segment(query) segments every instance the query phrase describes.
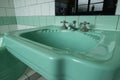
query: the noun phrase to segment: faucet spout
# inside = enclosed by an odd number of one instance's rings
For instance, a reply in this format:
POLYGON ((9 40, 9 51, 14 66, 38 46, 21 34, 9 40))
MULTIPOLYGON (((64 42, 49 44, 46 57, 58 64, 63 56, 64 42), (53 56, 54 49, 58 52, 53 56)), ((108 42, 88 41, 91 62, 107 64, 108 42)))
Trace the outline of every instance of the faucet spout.
POLYGON ((67 28, 66 23, 69 23, 64 20, 60 22, 63 23, 62 29, 63 28, 64 29, 68 29, 68 26, 67 28))
POLYGON ((70 29, 74 30, 78 30, 78 28, 76 28, 76 21, 74 19, 73 24, 69 25, 70 29))
POLYGON ((80 23, 80 30, 84 32, 88 32, 89 30, 89 29, 87 25, 87 24, 91 24, 90 23, 85 21, 82 23, 80 23))

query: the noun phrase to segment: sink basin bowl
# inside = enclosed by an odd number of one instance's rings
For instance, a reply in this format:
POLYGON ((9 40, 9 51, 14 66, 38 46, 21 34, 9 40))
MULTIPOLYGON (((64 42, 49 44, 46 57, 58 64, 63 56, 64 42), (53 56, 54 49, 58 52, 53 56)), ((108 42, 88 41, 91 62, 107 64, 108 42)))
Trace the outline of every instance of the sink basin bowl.
POLYGON ((97 30, 87 32, 75 31, 67 30, 63 30, 57 27, 53 26, 49 26, 47 27, 43 27, 34 29, 30 29, 26 30, 16 31, 5 34, 4 38, 5 40, 5 44, 8 50, 15 56, 33 69, 44 76, 46 79, 51 80, 117 80, 117 79, 119 75, 120 67, 120 62, 119 64, 120 59, 119 48, 120 44, 119 43, 119 39, 118 34, 119 36, 120 32, 115 31, 111 31, 97 30))
POLYGON ((48 30, 49 31, 44 31, 44 29, 40 29, 40 30, 30 32, 24 33, 20 35, 22 37, 33 41, 39 43, 50 47, 54 49, 55 48, 62 50, 66 50, 74 52, 85 52, 90 50, 96 47, 102 39, 102 36, 99 34, 86 33, 84 34, 83 32, 75 31, 67 31, 63 30, 63 31, 58 29, 48 30))

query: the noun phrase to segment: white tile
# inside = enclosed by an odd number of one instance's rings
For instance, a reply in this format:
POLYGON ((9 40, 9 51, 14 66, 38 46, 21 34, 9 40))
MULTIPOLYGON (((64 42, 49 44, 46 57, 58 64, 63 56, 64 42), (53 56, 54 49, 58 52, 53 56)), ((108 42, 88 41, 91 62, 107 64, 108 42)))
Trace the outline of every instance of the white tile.
POLYGON ((21 16, 23 15, 23 11, 22 13, 23 8, 18 8, 18 15, 21 16))
POLYGON ((4 26, 0 26, 0 33, 4 33, 9 31, 8 25, 2 25, 4 26))
POLYGON ((31 6, 26 6, 28 7, 23 7, 24 14, 22 15, 24 16, 28 16, 32 15, 33 12, 34 14, 34 9, 32 12, 33 7, 31 10, 31 6))
POLYGON ((34 6, 35 14, 36 16, 40 16, 42 13, 41 14, 42 9, 41 8, 41 4, 37 5, 34 6))
POLYGON ((36 28, 38 26, 27 26, 26 29, 36 28))
POLYGON ((9 31, 12 31, 17 30, 17 25, 9 25, 9 31))
POLYGON ((50 4, 49 3, 46 3, 42 4, 42 14, 43 16, 48 15, 49 15, 50 10, 49 12, 50 8, 50 4))
POLYGON ((9 5, 8 2, 9 4, 8 0, 0 0, 0 7, 9 7, 9 5))
POLYGON ((50 14, 51 16, 55 16, 55 2, 50 2, 50 14))
POLYGON ((34 4, 38 3, 37 2, 37 0, 28 0, 30 1, 26 0, 25 0, 26 4, 26 6, 34 4))
POLYGON ((20 30, 27 29, 27 26, 25 25, 17 25, 17 30, 20 30))
POLYGON ((31 2, 27 0, 25 0, 26 6, 30 5, 31 2))
POLYGON ((0 16, 6 16, 6 13, 5 8, 0 8, 0 16))
POLYGON ((51 2, 55 2, 55 0, 48 0, 51 2))
POLYGON ((20 6, 19 1, 21 0, 14 0, 14 6, 15 8, 20 6))
POLYGON ((35 15, 35 11, 34 6, 29 6, 29 16, 31 16, 35 15))
POLYGON ((26 5, 25 2, 25 0, 14 0, 14 7, 16 8, 17 7, 21 7, 26 5))
POLYGON ((50 2, 50 0, 43 0, 46 2, 50 2))
POLYGON ((24 16, 29 16, 30 14, 30 10, 29 6, 25 7, 24 8, 24 16))
POLYGON ((10 8, 14 8, 14 1, 13 0, 9 0, 9 4, 8 2, 10 8))
POLYGON ((18 7, 26 6, 25 0, 20 0, 18 1, 19 3, 18 7))
POLYGON ((8 9, 10 8, 6 9, 7 16, 15 16, 15 10, 13 9, 8 9))
POLYGON ((42 3, 51 2, 55 2, 55 0, 37 0, 37 3, 42 3))
POLYGON ((18 16, 19 16, 19 9, 17 9, 19 8, 15 9, 15 15, 18 16))
POLYGON ((23 16, 27 16, 27 12, 26 9, 28 8, 24 7, 23 8, 23 12, 24 10, 23 15, 23 16))
POLYGON ((37 0, 37 3, 44 3, 46 1, 44 0, 37 0))

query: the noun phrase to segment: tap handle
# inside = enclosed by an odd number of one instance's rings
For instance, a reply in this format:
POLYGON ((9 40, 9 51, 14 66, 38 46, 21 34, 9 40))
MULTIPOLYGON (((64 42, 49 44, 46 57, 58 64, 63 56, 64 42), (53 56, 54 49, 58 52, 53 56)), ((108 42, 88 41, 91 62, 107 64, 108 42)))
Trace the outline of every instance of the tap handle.
POLYGON ((85 21, 79 24, 82 25, 83 24, 84 25, 89 24, 91 23, 85 21))
POLYGON ((64 24, 67 23, 68 23, 68 22, 64 20, 60 22, 64 24))
POLYGON ((64 20, 60 22, 64 24, 63 25, 62 28, 67 29, 68 29, 68 26, 66 26, 66 23, 69 23, 64 20))
POLYGON ((76 21, 74 19, 73 23, 73 27, 76 27, 76 21))
POLYGON ((73 24, 76 24, 76 21, 74 19, 73 24))

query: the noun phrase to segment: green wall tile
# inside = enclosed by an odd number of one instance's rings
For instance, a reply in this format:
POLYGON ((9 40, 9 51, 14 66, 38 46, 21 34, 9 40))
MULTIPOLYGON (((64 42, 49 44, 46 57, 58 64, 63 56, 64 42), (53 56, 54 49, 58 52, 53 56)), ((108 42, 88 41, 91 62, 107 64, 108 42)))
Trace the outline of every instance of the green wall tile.
POLYGON ((3 25, 8 25, 9 23, 8 22, 8 18, 10 17, 3 17, 3 25))
POLYGON ((116 30, 117 20, 118 22, 118 16, 97 16, 96 21, 96 26, 95 27, 99 29, 100 28, 101 29, 105 29, 116 30))
POLYGON ((12 24, 16 24, 16 17, 12 16, 3 16, 5 17, 0 17, 0 25, 7 25, 12 24))
POLYGON ((25 16, 23 16, 24 20, 24 25, 28 25, 28 18, 25 16))
POLYGON ((22 16, 18 16, 17 18, 16 16, 17 22, 17 24, 23 24, 24 20, 23 22, 23 17, 22 16))
POLYGON ((47 25, 54 25, 55 23, 55 17, 53 16, 47 16, 47 25))
POLYGON ((30 26, 34 26, 35 19, 34 16, 29 16, 29 22, 30 26))
POLYGON ((40 26, 46 26, 47 22, 47 17, 45 16, 40 16, 40 26))
POLYGON ((10 19, 8 20, 9 24, 17 24, 16 19, 17 18, 13 16, 8 18, 10 19))
MULTIPOLYGON (((65 20, 70 23, 72 23, 73 20, 76 20, 77 21, 77 25, 81 23, 79 22, 83 22, 85 21, 90 22, 90 25, 93 26, 95 25, 95 28, 106 29, 111 29, 115 30, 116 28, 117 23, 118 19, 118 16, 16 16, 18 17, 12 16, 8 16, 10 17, 0 17, 0 25, 4 25, 15 24, 27 25, 34 26, 41 26, 52 25, 56 25, 61 26, 64 24, 60 23, 60 22, 64 20, 65 20)), ((118 28, 120 31, 120 21, 119 19, 118 28)))
POLYGON ((64 24, 62 23, 60 22, 67 19, 64 18, 66 17, 64 16, 55 16, 55 25, 62 26, 64 24))
POLYGON ((21 23, 20 22, 19 17, 17 15, 16 20, 17 24, 21 23))
POLYGON ((33 16, 33 25, 36 26, 40 26, 39 23, 40 21, 39 16, 33 16))
POLYGON ((2 17, 0 17, 0 25, 4 25, 4 18, 2 17))
POLYGON ((24 24, 27 25, 28 25, 32 24, 33 22, 32 21, 30 16, 24 16, 24 22, 25 20, 24 24), (31 23, 31 22, 32 22, 32 23, 31 23))

